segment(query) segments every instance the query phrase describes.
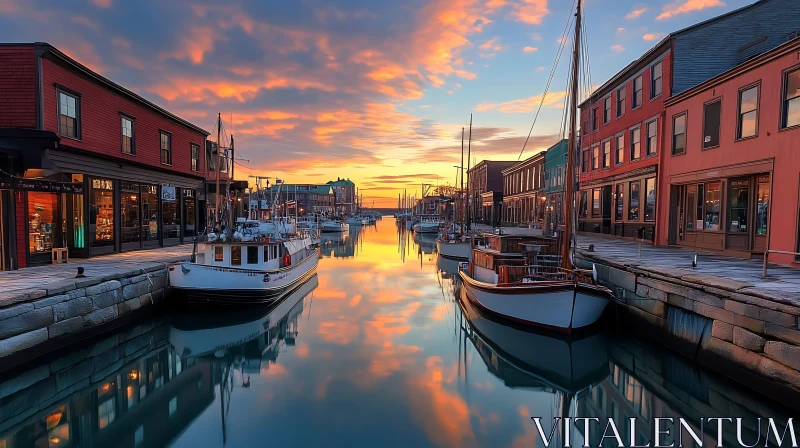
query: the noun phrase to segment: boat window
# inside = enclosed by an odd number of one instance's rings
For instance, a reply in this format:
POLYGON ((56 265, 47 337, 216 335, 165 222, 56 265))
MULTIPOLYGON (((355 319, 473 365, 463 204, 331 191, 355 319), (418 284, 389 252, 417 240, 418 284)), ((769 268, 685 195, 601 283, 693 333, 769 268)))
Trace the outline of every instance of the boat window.
POLYGON ((272 260, 271 253, 271 246, 264 246, 264 260, 265 262, 270 260, 271 258, 272 260))
POLYGON ((221 246, 214 246, 214 261, 216 262, 220 262, 224 261, 224 248, 221 246))
POLYGON ((258 257, 258 247, 256 246, 247 246, 247 263, 250 264, 256 264, 259 262, 258 257))
POLYGON ((241 246, 231 246, 231 265, 233 265, 237 266, 242 264, 242 253, 241 246))

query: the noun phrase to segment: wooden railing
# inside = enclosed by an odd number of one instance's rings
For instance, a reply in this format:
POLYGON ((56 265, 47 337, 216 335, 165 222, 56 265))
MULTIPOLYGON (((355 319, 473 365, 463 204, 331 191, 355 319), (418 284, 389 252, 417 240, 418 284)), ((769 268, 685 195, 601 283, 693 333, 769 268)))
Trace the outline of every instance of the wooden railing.
POLYGON ((800 256, 800 253, 796 252, 776 250, 765 250, 763 257, 763 263, 762 278, 766 278, 767 276, 768 261, 768 257, 770 253, 776 254, 793 255, 796 257, 800 256))

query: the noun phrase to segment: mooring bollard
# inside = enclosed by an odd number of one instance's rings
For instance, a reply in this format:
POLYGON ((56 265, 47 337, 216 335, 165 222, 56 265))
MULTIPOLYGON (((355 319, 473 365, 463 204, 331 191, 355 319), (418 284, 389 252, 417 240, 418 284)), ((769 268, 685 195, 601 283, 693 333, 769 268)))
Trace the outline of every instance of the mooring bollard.
POLYGON ((75 277, 76 278, 83 278, 85 277, 84 272, 84 268, 80 266, 78 267, 77 268, 77 273, 75 277))

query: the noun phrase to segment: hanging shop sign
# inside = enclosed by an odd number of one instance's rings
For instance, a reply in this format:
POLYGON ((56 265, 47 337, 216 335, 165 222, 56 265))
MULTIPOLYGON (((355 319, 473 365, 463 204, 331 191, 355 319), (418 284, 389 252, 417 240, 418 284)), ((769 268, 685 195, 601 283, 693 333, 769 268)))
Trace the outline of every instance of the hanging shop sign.
POLYGON ((83 183, 55 182, 45 180, 13 178, 0 178, 0 189, 47 192, 60 193, 70 193, 83 194, 83 183))
POLYGON ((177 201, 177 196, 176 187, 172 186, 161 186, 161 197, 162 201, 173 202, 177 201))

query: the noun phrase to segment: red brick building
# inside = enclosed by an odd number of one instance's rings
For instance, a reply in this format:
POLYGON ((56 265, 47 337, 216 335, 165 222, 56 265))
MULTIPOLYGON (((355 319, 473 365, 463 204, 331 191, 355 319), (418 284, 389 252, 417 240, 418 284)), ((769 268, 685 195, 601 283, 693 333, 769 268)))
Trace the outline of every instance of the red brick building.
POLYGON ((516 164, 516 161, 497 161, 483 160, 468 169, 467 185, 469 197, 470 217, 471 221, 482 224, 497 225, 501 224, 504 193, 503 176, 503 170, 516 164))
MULTIPOLYGON (((794 252, 800 250, 798 184, 800 136, 800 39, 795 39, 667 100, 666 105, 665 150, 661 169, 658 231, 655 242, 719 251, 748 258, 769 249, 794 252)), ((772 255, 769 260, 788 263, 795 260, 792 255, 772 255)))
POLYGON ((177 244, 195 236, 202 228, 206 176, 205 143, 208 132, 180 118, 87 68, 48 44, 0 44, 0 118, 0 189, 2 193, 2 269, 11 269, 50 262, 52 249, 67 248, 71 257, 86 257, 98 254, 177 244))

